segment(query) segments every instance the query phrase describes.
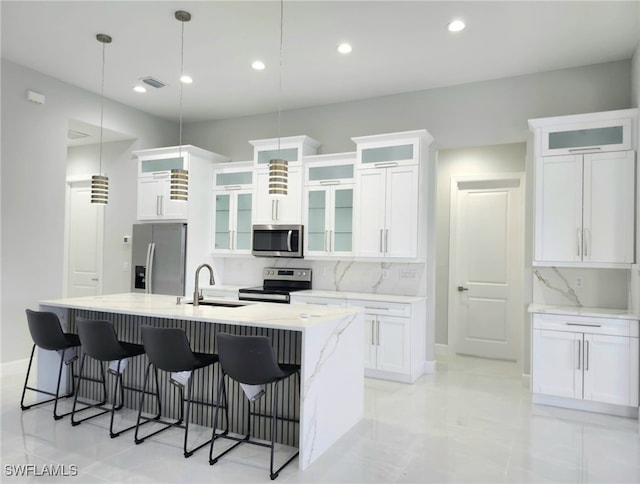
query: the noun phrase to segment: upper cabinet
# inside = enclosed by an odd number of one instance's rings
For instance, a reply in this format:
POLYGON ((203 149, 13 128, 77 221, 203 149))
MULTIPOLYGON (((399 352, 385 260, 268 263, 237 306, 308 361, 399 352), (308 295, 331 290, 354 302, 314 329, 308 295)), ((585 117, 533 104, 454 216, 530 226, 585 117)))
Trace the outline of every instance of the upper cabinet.
POLYGON ((303 223, 305 227, 305 253, 309 256, 326 257, 352 255, 354 250, 353 230, 355 183, 354 177, 356 153, 340 153, 305 157, 304 163, 305 176, 304 199, 304 210, 303 223))
POLYGON ((635 152, 631 149, 635 146, 632 134, 636 121, 636 109, 529 121, 530 127, 534 130, 535 180, 535 230, 534 265, 539 265, 625 268, 634 262, 635 152), (546 156, 557 153, 573 153, 568 155, 546 156))
POLYGON ((188 221, 190 211, 195 204, 204 203, 208 200, 208 193, 205 200, 202 193, 210 190, 208 184, 212 163, 216 162, 227 161, 226 157, 190 145, 135 151, 134 154, 138 161, 137 219, 143 221, 154 221, 173 220, 188 221), (189 170, 189 202, 170 200, 170 173, 172 169, 182 169, 189 170), (202 176, 206 176, 206 181, 202 180, 202 176))
POLYGON ((253 216, 253 224, 302 224, 302 190, 303 184, 302 159, 306 156, 315 155, 320 144, 319 142, 307 136, 288 137, 249 141, 254 146, 254 167, 256 171, 255 200, 255 208, 253 216), (274 196, 269 194, 269 163, 270 159, 282 159, 288 162, 288 180, 287 196, 274 196))
POLYGON ((356 183, 357 191, 355 213, 367 215, 356 217, 356 256, 361 258, 417 260, 425 256, 420 249, 426 245, 424 228, 427 224, 427 200, 426 187, 428 148, 433 139, 426 130, 352 138, 357 145, 356 183))
POLYGON ((251 254, 251 238, 254 184, 253 162, 235 162, 217 165, 214 169, 213 178, 213 198, 214 202, 212 232, 213 252, 219 254, 251 254))

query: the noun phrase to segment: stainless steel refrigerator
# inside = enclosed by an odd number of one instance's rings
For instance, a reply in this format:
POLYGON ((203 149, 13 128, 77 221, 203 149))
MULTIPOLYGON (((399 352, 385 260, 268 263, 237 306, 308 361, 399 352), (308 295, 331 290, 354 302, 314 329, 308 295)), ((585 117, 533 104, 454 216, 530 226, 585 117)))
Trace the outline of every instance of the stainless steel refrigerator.
POLYGON ((187 232, 185 223, 146 223, 133 225, 132 236, 132 292, 184 296, 185 287, 186 241, 187 232))

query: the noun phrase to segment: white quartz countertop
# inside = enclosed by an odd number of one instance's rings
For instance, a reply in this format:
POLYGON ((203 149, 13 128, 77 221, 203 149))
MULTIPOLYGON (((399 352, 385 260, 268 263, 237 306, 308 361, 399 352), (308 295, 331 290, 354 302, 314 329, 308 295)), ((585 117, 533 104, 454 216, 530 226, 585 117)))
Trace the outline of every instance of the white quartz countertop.
POLYGON ((583 316, 618 319, 639 320, 639 316, 631 313, 626 309, 617 309, 590 307, 582 307, 538 304, 529 304, 528 311, 531 313, 556 314, 562 315, 583 316))
POLYGON ((425 301, 427 297, 380 294, 352 292, 316 290, 304 290, 293 293, 297 295, 327 298, 337 298, 349 300, 358 300, 379 301, 403 303, 409 303, 425 301))
MULTIPOLYGON (((293 330, 304 332, 305 328, 313 327, 328 321, 333 321, 358 313, 358 308, 329 308, 325 306, 307 305, 301 311, 301 306, 275 303, 258 303, 250 302, 243 306, 234 308, 201 305, 196 307, 189 304, 176 305, 176 296, 133 293, 48 300, 39 301, 42 306, 60 307, 173 319, 223 323, 230 324, 293 330)), ((221 299, 220 302, 227 303, 230 301, 221 299)))

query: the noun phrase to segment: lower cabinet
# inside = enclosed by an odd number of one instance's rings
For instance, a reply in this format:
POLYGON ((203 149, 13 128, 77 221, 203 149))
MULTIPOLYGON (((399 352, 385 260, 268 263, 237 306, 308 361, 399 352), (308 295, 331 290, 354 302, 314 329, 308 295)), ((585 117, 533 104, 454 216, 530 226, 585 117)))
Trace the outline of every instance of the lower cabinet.
POLYGON ((534 394, 572 399, 582 401, 630 407, 638 407, 639 350, 638 321, 590 317, 541 314, 533 314, 532 390, 534 394))
MULTIPOLYGON (((363 309, 365 326, 364 339, 365 376, 375 378, 411 383, 424 373, 426 338, 426 299, 406 297, 407 302, 396 302, 403 297, 389 296, 387 301, 384 295, 375 295, 375 299, 356 299, 353 292, 350 296, 343 298, 331 295, 315 296, 294 293, 291 297, 292 304, 315 304, 342 307, 357 307, 363 309)), ((365 297, 364 293, 356 295, 360 297, 365 297)))

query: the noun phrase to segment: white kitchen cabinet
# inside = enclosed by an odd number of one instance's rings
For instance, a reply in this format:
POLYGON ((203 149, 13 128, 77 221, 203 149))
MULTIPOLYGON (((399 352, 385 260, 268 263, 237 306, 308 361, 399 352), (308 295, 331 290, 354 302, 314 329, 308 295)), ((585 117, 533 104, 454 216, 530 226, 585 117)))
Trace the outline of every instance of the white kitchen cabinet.
POLYGON ((306 252, 307 256, 326 257, 351 255, 353 251, 353 225, 355 185, 354 180, 354 169, 355 153, 346 153, 342 154, 322 155, 305 158, 304 219, 306 252))
POLYGON ((172 220, 189 221, 189 210, 195 210, 196 214, 200 214, 199 206, 207 206, 209 197, 211 169, 213 163, 229 161, 227 157, 189 145, 134 151, 138 164, 137 218, 141 221, 157 221, 172 220), (170 173, 172 169, 185 169, 189 171, 189 200, 185 202, 170 199, 170 173))
POLYGON ((542 156, 549 156, 580 153, 592 153, 610 151, 623 151, 632 149, 632 117, 624 117, 609 119, 589 119, 585 117, 584 120, 569 122, 565 121, 558 124, 547 125, 541 129, 540 146, 542 156))
POLYGON ((254 148, 254 167, 256 171, 255 198, 253 224, 302 224, 303 181, 302 160, 305 156, 315 155, 321 143, 307 136, 297 136, 250 141, 254 148), (288 162, 288 169, 287 196, 273 196, 268 193, 269 173, 268 167, 270 159, 282 159, 288 162))
POLYGON ((356 256, 371 258, 397 258, 410 259, 418 257, 419 165, 402 165, 396 166, 361 169, 357 171, 356 180, 358 195, 356 206, 356 213, 364 215, 356 217, 356 256))
POLYGON ((354 235, 356 257, 370 259, 401 259, 413 261, 424 259, 428 242, 427 226, 430 218, 434 216, 433 207, 428 205, 435 201, 432 191, 433 181, 429 178, 434 174, 429 162, 429 146, 433 139, 426 130, 413 131, 351 138, 357 144, 355 220, 354 235))
POLYGON ((258 169, 256 173, 255 198, 255 210, 253 220, 254 224, 302 224, 302 167, 290 164, 288 168, 288 192, 286 196, 273 196, 268 193, 268 182, 269 176, 268 169, 258 169))
POLYGON ((536 168, 535 265, 577 265, 599 267, 610 267, 633 264, 634 257, 635 152, 631 151, 617 151, 617 152, 577 155, 552 156, 538 158, 536 168))
POLYGON ((237 162, 229 164, 214 171, 214 185, 213 198, 214 202, 212 231, 213 249, 214 254, 251 254, 251 236, 254 188, 252 163, 237 162))
MULTIPOLYGON (((532 365, 532 390, 535 396, 559 397, 579 401, 628 407, 638 407, 638 352, 638 321, 606 318, 544 314, 533 314, 532 365)), ((567 400, 547 401, 540 402, 569 406, 567 400)), ((600 408, 601 412, 607 408, 600 408)))

